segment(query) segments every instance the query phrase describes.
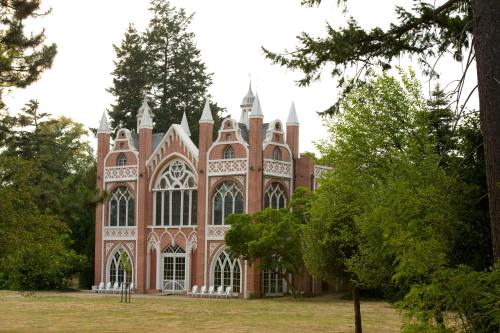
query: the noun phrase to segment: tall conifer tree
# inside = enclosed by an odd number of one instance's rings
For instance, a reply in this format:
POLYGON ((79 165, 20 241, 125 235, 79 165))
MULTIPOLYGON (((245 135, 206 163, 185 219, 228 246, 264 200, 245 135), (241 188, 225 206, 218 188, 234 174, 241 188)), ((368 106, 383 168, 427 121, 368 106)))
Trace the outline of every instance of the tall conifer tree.
MULTIPOLYGON (((198 143, 198 122, 203 109, 204 101, 207 97, 207 88, 212 82, 211 76, 201 58, 200 50, 195 46, 194 33, 187 31, 194 15, 188 15, 184 9, 174 7, 166 0, 152 0, 150 9, 153 15, 145 32, 139 35, 133 28, 129 28, 120 47, 115 47, 118 59, 115 63, 114 77, 114 85, 108 90, 116 97, 116 103, 111 106, 110 116, 112 128, 123 126, 132 130, 136 129, 136 112, 142 102, 143 94, 147 95, 153 114, 154 132, 165 132, 172 123, 180 123, 184 111, 189 123, 193 141, 198 143)), ((219 114, 223 110, 213 103, 214 119, 217 124, 220 120, 219 114)))

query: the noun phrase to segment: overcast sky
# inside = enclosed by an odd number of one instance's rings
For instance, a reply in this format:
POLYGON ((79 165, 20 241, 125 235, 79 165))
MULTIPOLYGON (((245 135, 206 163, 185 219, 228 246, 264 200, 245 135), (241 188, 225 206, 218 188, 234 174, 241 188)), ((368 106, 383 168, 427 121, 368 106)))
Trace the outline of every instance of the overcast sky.
MULTIPOLYGON (((326 21, 335 26, 343 25, 347 19, 336 5, 338 0, 324 0, 320 7, 310 8, 300 6, 300 0, 172 0, 174 5, 195 13, 191 29, 195 33, 197 44, 209 72, 213 72, 213 85, 208 89, 215 102, 226 107, 233 118, 239 119, 241 98, 246 94, 250 73, 254 90, 258 91, 266 123, 277 118, 285 122, 291 102, 295 102, 300 124, 300 151, 315 150, 313 142, 326 137, 326 130, 316 112, 324 110, 334 102, 336 97, 336 82, 324 74, 322 80, 305 88, 298 88, 293 81, 300 78, 300 73, 293 73, 271 63, 265 59, 261 50, 261 45, 273 51, 291 50, 296 44, 296 37, 303 30, 319 36, 324 34, 326 21)), ((140 32, 144 30, 150 17, 148 0, 41 0, 45 8, 52 7, 52 13, 29 26, 33 29, 46 28, 47 42, 57 43, 58 51, 52 68, 44 73, 40 81, 25 89, 12 91, 5 100, 11 111, 15 112, 30 99, 39 99, 41 111, 57 115, 65 115, 90 127, 97 127, 102 113, 113 101, 112 96, 104 90, 111 86, 114 54, 112 45, 120 43, 129 23, 134 23, 140 32)), ((387 26, 393 16, 395 2, 401 5, 412 4, 412 0, 398 1, 393 0, 375 1, 349 0, 349 14, 355 17, 363 27, 387 26)), ((443 66, 441 82, 445 85, 460 74, 461 64, 448 61, 443 66)))

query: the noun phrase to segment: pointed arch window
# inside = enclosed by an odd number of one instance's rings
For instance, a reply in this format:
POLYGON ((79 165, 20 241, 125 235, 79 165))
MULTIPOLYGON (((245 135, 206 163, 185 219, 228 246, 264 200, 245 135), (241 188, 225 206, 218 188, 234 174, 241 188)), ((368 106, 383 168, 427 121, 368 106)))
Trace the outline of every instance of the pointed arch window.
POLYGON ((286 193, 283 187, 279 183, 275 182, 268 187, 265 193, 264 198, 264 208, 273 208, 277 209, 286 208, 287 204, 286 193))
POLYGON ((239 293, 241 289, 241 268, 239 262, 237 258, 231 257, 224 249, 215 259, 215 264, 213 269, 212 278, 213 285, 217 288, 217 287, 221 286, 225 289, 227 287, 231 286, 233 292, 239 293))
POLYGON ((121 153, 118 158, 117 161, 117 166, 124 166, 128 164, 128 162, 125 154, 121 153))
POLYGON ((226 159, 231 159, 235 158, 234 149, 233 150, 232 146, 227 146, 224 150, 223 154, 223 158, 226 159))
POLYGON ((135 226, 135 202, 133 197, 127 187, 123 186, 117 188, 113 193, 111 198, 109 202, 109 226, 135 226))
POLYGON ((213 225, 223 225, 226 217, 233 213, 240 214, 238 213, 243 213, 243 195, 241 191, 234 181, 225 181, 221 184, 220 184, 215 193, 213 199, 212 207, 213 207, 212 215, 213 225))
POLYGON ((155 214, 154 221, 155 225, 168 226, 197 225, 197 183, 194 174, 184 161, 178 160, 173 160, 165 169, 165 170, 159 178, 154 189, 154 206, 155 214))
POLYGON ((124 250, 120 251, 117 251, 112 258, 110 264, 108 274, 109 282, 113 283, 117 282, 120 284, 126 282, 132 282, 132 271, 127 272, 125 269, 124 261, 127 260, 129 261, 128 265, 132 268, 132 264, 129 257, 126 255, 122 256, 122 253, 124 253, 124 250))
POLYGON ((281 160, 281 152, 279 147, 275 147, 273 151, 273 160, 281 160))

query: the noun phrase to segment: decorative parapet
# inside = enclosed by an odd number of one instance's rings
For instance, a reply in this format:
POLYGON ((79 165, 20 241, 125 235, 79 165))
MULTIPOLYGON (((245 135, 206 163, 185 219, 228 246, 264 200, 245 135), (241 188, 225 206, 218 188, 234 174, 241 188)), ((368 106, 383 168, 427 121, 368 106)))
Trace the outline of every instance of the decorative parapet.
POLYGON ((263 163, 264 171, 264 175, 269 176, 275 176, 279 177, 292 178, 293 176, 292 163, 290 162, 278 161, 279 160, 264 159, 264 165, 263 163))
POLYGON ((325 166, 317 165, 316 166, 315 164, 313 174, 314 172, 314 189, 316 189, 319 187, 318 178, 320 178, 326 173, 333 170, 333 168, 325 166))
POLYGON ((135 240, 136 238, 136 232, 137 228, 135 226, 131 227, 114 227, 106 226, 108 227, 104 227, 104 232, 103 239, 106 240, 135 240))
POLYGON ((104 180, 108 182, 115 181, 123 181, 136 180, 138 175, 138 170, 137 166, 116 166, 112 167, 105 167, 104 180))
POLYGON ((246 158, 240 158, 236 159, 232 159, 214 160, 208 161, 208 176, 224 175, 246 174, 248 167, 247 168, 248 163, 246 158))
POLYGON ((317 165, 315 165, 314 168, 314 178, 319 178, 325 173, 329 171, 333 170, 333 168, 325 166, 317 165))
POLYGON ((209 240, 224 240, 225 233, 229 230, 230 226, 231 225, 207 225, 206 234, 206 239, 209 240))

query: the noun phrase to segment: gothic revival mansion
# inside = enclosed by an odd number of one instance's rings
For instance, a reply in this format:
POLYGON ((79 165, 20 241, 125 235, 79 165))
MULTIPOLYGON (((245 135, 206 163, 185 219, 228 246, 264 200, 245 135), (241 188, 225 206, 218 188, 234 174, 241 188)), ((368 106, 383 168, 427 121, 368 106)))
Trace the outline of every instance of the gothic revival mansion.
MULTIPOLYGON (((194 143, 190 138, 190 133, 185 114, 180 124, 172 124, 166 133, 154 133, 151 113, 146 99, 138 112, 137 135, 124 128, 117 130, 114 142, 110 146, 111 136, 105 113, 102 118, 97 134, 98 143, 97 164, 97 188, 110 194, 105 201, 97 205, 95 243, 95 284, 102 282, 133 282, 137 292, 149 292, 184 293, 196 285, 232 287, 234 295, 247 298, 287 293, 286 283, 273 272, 262 272, 242 259, 231 257, 225 247, 224 236, 229 227, 224 221, 230 213, 254 213, 267 207, 278 208, 286 207, 295 187, 304 186, 314 189, 317 185, 315 179, 327 168, 314 165, 310 157, 299 154, 299 124, 293 103, 286 124, 277 119, 266 124, 258 98, 249 90, 241 104, 241 116, 239 122, 229 118, 224 119, 215 140, 212 135, 214 123, 208 101, 199 120, 199 143, 194 143), (129 260, 133 271, 129 277, 123 268, 123 260, 129 260)), ((307 294, 321 291, 322 283, 305 274, 292 276, 293 284, 307 294)))

